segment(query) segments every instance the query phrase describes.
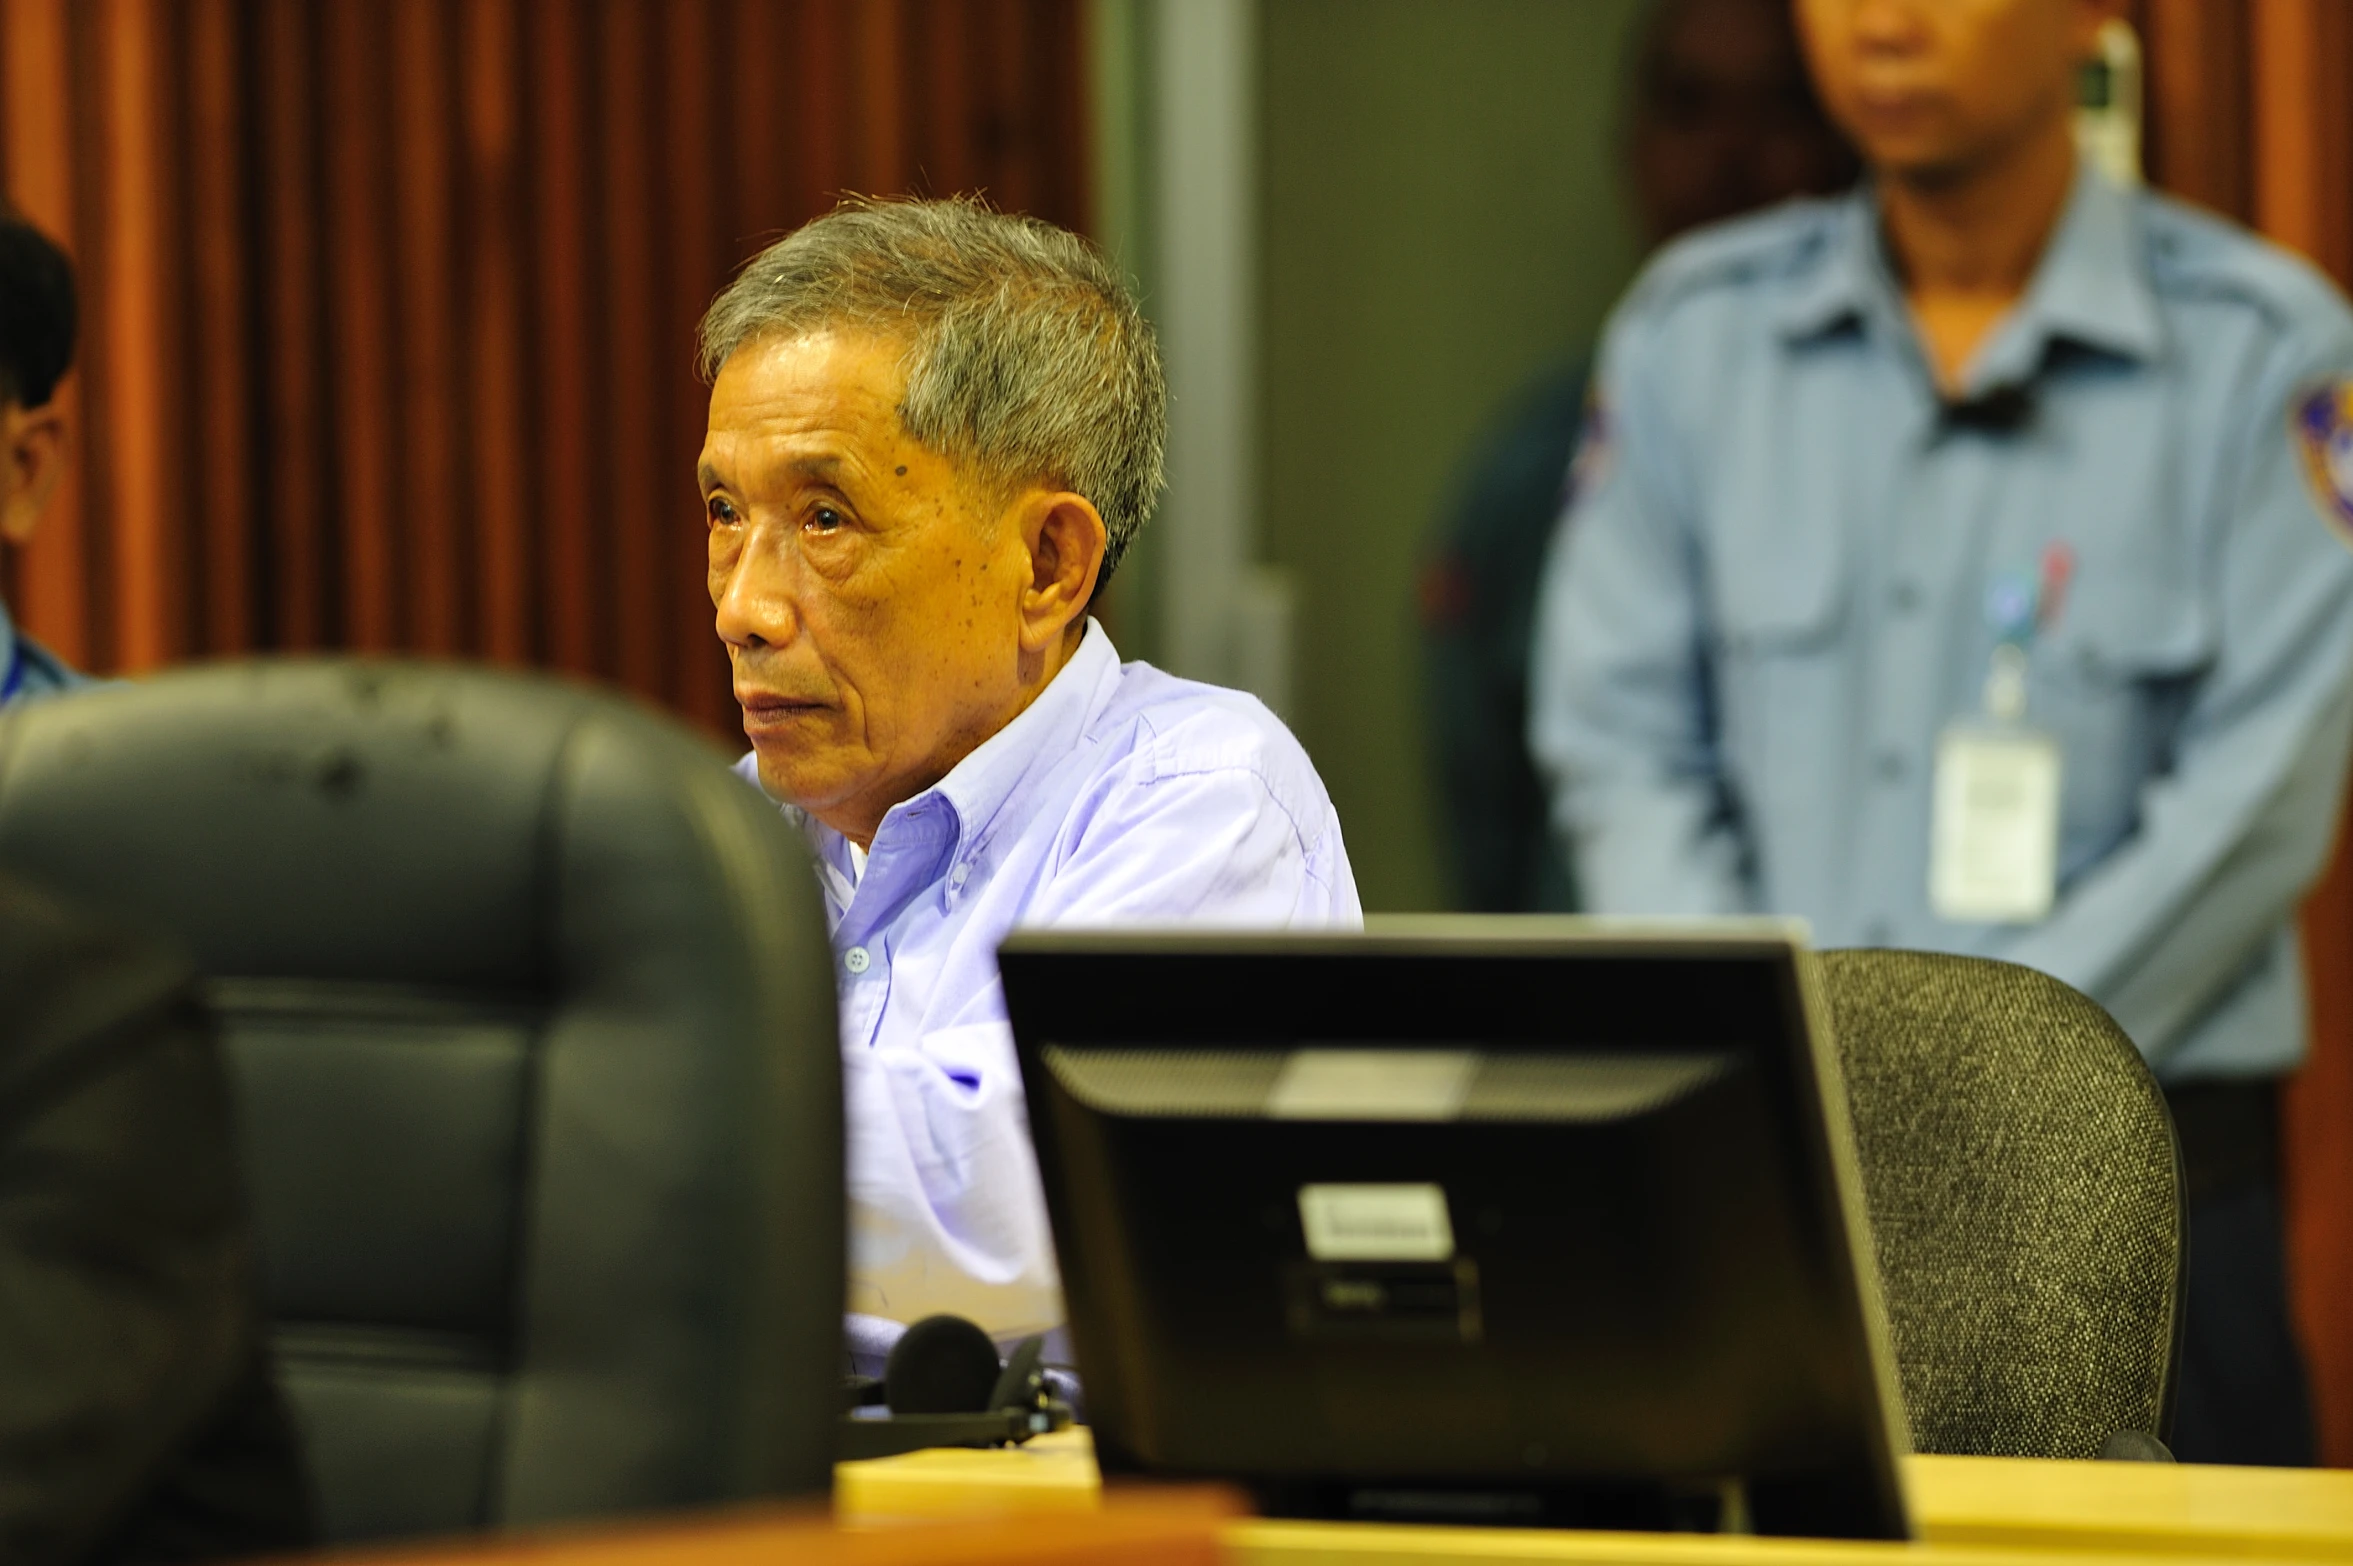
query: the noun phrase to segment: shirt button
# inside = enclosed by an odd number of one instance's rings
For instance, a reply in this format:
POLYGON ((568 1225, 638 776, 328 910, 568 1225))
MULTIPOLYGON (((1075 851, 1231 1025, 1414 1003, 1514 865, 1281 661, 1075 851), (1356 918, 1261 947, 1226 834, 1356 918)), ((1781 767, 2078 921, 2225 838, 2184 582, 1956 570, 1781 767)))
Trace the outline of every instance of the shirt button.
POLYGON ((847 972, 854 976, 861 975, 870 969, 872 959, 868 949, 862 946, 852 946, 843 955, 843 965, 847 972))
POLYGON ((1922 600, 1922 592, 1917 583, 1907 580, 1897 582, 1891 592, 1891 602, 1896 610, 1903 613, 1910 613, 1918 609, 1922 600))
POLYGON ((1888 750, 1879 753, 1874 762, 1874 770, 1880 781, 1890 784, 1900 783, 1907 771, 1904 757, 1899 752, 1888 750))
POLYGON ((1872 947, 1885 947, 1892 942, 1894 932, 1891 923, 1884 919, 1873 919, 1867 923, 1863 931, 1863 944, 1872 947))

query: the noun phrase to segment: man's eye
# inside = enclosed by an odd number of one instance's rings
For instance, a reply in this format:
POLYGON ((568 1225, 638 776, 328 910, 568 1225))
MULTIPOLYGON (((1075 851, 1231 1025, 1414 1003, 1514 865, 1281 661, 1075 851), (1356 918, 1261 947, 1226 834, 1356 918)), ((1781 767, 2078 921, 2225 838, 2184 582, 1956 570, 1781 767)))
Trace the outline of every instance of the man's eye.
POLYGON ((810 526, 814 531, 829 532, 836 530, 845 524, 845 518, 835 509, 829 506, 819 506, 812 511, 810 518, 810 526))
POLYGON ((713 496, 706 501, 708 519, 715 525, 732 525, 739 519, 736 510, 730 501, 721 496, 713 496))

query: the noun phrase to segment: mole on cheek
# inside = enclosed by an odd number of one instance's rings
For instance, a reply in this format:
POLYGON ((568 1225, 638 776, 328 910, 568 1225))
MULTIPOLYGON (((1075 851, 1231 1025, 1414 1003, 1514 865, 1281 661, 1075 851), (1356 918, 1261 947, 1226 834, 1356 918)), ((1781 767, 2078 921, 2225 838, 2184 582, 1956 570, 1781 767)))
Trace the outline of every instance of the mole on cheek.
POLYGON ((908 469, 906 465, 898 465, 895 470, 897 476, 906 476, 908 469))

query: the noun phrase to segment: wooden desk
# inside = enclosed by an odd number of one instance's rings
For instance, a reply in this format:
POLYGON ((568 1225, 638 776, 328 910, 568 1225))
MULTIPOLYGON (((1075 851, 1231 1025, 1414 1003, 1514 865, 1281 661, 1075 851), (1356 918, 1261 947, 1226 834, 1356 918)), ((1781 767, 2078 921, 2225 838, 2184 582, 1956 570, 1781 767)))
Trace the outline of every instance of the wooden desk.
MULTIPOLYGON (((1917 1546, 1823 1545, 1778 1540, 1732 1541, 1702 1538, 1250 1521, 1230 1525, 1225 1536, 1235 1566, 1385 1566, 1456 1561, 1787 1562, 1810 1559, 1952 1563, 1995 1559, 2016 1566, 2028 1555, 2353 1561, 2353 1472, 2247 1469, 2161 1464, 2051 1462, 1916 1456, 1907 1472, 1915 1520, 1931 1552, 1917 1546)), ((861 1522, 999 1514, 1084 1511, 1098 1504, 1100 1485, 1086 1431, 1072 1431, 1005 1452, 935 1451, 838 1467, 836 1515, 861 1522)))
POLYGON ((335 1566, 871 1566, 1501 1566, 1557 1562, 1581 1566, 2120 1566, 2127 1562, 2353 1562, 2353 1473, 1946 1458, 1910 1459, 1912 1505, 1925 1539, 1915 1544, 1289 1522, 1237 1517, 1223 1492, 1121 1487, 1106 1502, 1083 1430, 1007 1452, 937 1451, 838 1467, 835 1515, 774 1509, 703 1519, 336 1555, 335 1566))

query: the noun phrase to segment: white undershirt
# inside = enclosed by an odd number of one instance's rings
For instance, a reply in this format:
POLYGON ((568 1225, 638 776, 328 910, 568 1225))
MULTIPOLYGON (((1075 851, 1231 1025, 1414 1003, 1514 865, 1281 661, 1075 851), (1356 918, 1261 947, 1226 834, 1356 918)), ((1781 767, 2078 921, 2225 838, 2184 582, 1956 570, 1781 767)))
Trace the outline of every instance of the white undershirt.
POLYGON ((868 858, 867 850, 852 842, 847 845, 849 849, 851 865, 851 880, 854 887, 861 882, 868 858))

